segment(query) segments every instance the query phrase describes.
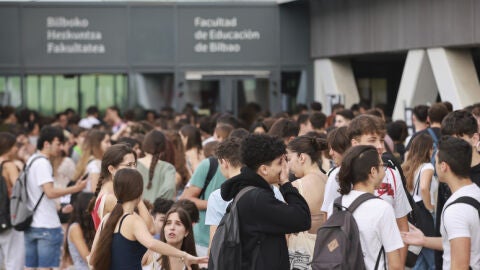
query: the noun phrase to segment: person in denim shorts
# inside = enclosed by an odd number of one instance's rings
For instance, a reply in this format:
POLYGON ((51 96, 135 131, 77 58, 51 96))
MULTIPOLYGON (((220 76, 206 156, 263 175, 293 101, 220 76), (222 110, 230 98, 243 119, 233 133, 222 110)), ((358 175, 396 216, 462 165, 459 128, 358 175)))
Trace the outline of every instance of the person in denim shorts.
POLYGON ((63 234, 54 199, 69 194, 81 191, 87 185, 85 180, 77 181, 76 185, 65 188, 54 188, 53 170, 49 158, 59 155, 61 150, 61 146, 64 140, 63 131, 59 128, 48 126, 41 129, 37 144, 38 151, 27 160, 27 166, 32 163, 27 176, 27 190, 29 197, 29 206, 32 210, 36 203, 40 201, 38 207, 34 213, 31 227, 25 231, 24 235, 25 251, 25 267, 29 268, 46 269, 59 267, 60 263, 61 247, 63 240, 63 234), (46 158, 39 158, 33 161, 38 156, 42 156, 46 158))

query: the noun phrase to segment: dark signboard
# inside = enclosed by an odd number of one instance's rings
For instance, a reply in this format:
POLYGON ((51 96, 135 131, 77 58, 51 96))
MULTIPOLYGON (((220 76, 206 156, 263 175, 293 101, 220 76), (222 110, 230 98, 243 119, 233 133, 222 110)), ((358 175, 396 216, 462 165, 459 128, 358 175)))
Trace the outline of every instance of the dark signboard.
POLYGON ((39 66, 50 67, 72 66, 76 67, 103 66, 118 66, 127 64, 127 30, 126 9, 121 7, 103 6, 96 7, 27 7, 22 10, 22 31, 24 63, 28 66, 35 67, 39 66))
POLYGON ((117 3, 79 3, 36 3, 0 4, 0 68, 12 70, 16 68, 34 72, 45 69, 54 72, 65 73, 86 70, 126 70, 132 68, 150 70, 157 68, 162 69, 173 69, 177 67, 197 67, 201 68, 220 66, 236 67, 243 66, 251 66, 274 67, 280 65, 302 64, 308 61, 308 17, 303 7, 293 12, 290 6, 279 12, 279 6, 275 4, 217 4, 213 3, 191 4, 117 3))
POLYGON ((238 6, 232 7, 226 6, 222 7, 200 6, 194 7, 180 6, 178 10, 178 53, 178 61, 182 64, 210 64, 229 63, 270 64, 278 61, 280 44, 278 44, 278 23, 277 19, 278 13, 277 6, 244 7, 238 6))
POLYGON ((2 7, 0 10, 0 67, 5 67, 20 66, 20 52, 18 48, 20 47, 19 18, 19 9, 15 7, 2 7))
POLYGON ((131 7, 130 10, 129 58, 132 65, 151 66, 172 66, 174 63, 174 46, 175 42, 174 27, 174 6, 164 6, 160 7, 152 6, 131 7))

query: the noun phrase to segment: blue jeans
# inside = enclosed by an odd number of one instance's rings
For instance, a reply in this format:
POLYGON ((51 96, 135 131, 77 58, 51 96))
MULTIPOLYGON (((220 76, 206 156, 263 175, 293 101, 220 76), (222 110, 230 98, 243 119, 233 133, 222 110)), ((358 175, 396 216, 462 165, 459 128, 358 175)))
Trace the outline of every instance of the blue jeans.
POLYGON ((55 268, 60 266, 61 247, 63 242, 63 232, 61 227, 57 228, 34 228, 32 227, 24 232, 25 254, 25 266, 31 268, 55 268))
POLYGON ((422 248, 421 252, 420 252, 415 265, 412 269, 415 270, 435 270, 435 262, 434 251, 431 249, 426 248, 422 248))

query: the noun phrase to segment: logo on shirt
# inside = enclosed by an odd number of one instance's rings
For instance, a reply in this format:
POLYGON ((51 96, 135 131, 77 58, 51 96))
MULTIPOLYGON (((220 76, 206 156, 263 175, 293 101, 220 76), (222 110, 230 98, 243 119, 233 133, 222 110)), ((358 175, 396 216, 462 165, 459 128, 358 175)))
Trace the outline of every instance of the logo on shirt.
POLYGON ((378 196, 380 197, 386 194, 386 195, 394 197, 394 191, 391 184, 389 183, 381 183, 379 187, 377 189, 378 196))

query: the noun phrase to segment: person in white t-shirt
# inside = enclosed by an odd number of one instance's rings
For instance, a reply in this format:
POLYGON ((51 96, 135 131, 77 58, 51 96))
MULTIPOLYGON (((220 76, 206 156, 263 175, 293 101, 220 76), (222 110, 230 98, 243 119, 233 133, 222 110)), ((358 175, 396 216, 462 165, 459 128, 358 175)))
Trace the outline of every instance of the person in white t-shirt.
POLYGON ((57 213, 56 204, 54 199, 69 194, 78 192, 85 188, 86 184, 86 180, 80 180, 73 186, 65 188, 58 188, 54 186, 53 170, 49 158, 60 155, 61 147, 64 140, 63 131, 59 128, 48 126, 41 129, 37 144, 38 152, 31 156, 25 165, 30 166, 27 176, 27 190, 29 198, 28 205, 32 210, 38 202, 38 207, 34 213, 31 227, 24 232, 25 251, 25 266, 28 268, 59 268, 60 260, 61 245, 63 241, 63 234, 59 217, 57 213))
POLYGON ((443 250, 443 269, 467 269, 480 270, 480 221, 479 210, 467 203, 455 203, 456 200, 462 197, 469 197, 480 203, 480 188, 471 181, 470 176, 470 167, 472 156, 472 146, 464 140, 453 137, 449 137, 439 141, 438 151, 436 155, 436 171, 440 182, 446 183, 452 192, 452 196, 447 200, 442 211, 440 225, 441 237, 427 237, 419 230, 410 224, 410 232, 402 232, 402 237, 405 243, 427 247, 432 249, 443 250))
MULTIPOLYGON (((403 185, 400 173, 397 168, 392 168, 388 166, 385 169, 385 175, 382 182, 375 188, 375 194, 385 201, 389 203, 393 208, 398 227, 402 231, 408 231, 408 222, 407 215, 412 209, 408 201, 403 185)), ((350 122, 346 132, 352 146, 363 145, 369 145, 375 147, 379 156, 385 152, 384 139, 386 132, 386 127, 384 122, 381 118, 371 115, 359 115, 350 122)), ((327 182, 325 197, 323 205, 330 205, 336 197, 340 196, 337 185, 339 183, 334 181, 337 177, 336 173, 338 170, 331 173, 327 182)), ((407 247, 405 246, 401 251, 402 262, 406 261, 407 247)))
POLYGON ((342 157, 345 151, 351 147, 351 143, 348 137, 347 132, 347 127, 339 127, 329 132, 327 137, 327 141, 329 148, 329 153, 332 158, 335 165, 336 166, 327 173, 328 178, 325 186, 324 199, 320 210, 326 213, 328 212, 328 207, 333 203, 334 199, 340 195, 338 191, 339 187, 337 175, 341 165, 342 157))
POLYGON ((90 129, 97 125, 101 124, 101 123, 98 119, 98 114, 99 112, 97 107, 95 106, 90 106, 89 108, 88 106, 86 113, 87 113, 86 117, 80 120, 78 124, 79 126, 80 127, 86 129, 90 129))
MULTIPOLYGON (((380 199, 371 199, 364 202, 353 212, 353 216, 357 224, 360 235, 360 241, 364 257, 366 269, 374 269, 377 260, 380 255, 379 266, 387 264, 389 269, 404 269, 404 264, 401 258, 400 250, 404 247, 396 221, 393 208, 390 204, 379 198, 380 199), (382 246, 385 253, 381 252, 382 246)), ((381 183, 386 174, 383 163, 375 148, 371 146, 360 145, 350 148, 344 155, 339 173, 340 193, 343 195, 341 201, 342 206, 348 208, 354 200, 364 193, 369 193, 374 194, 376 187, 381 183)), ((329 208, 328 214, 330 217, 333 212, 333 202, 329 208)))
MULTIPOLYGON (((402 231, 408 231, 408 221, 407 216, 412 210, 406 195, 403 185, 399 169, 388 166, 385 169, 385 176, 379 186, 376 187, 375 194, 385 201, 389 203, 393 208, 398 227, 402 231)), ((370 115, 361 115, 353 119, 347 129, 348 136, 351 141, 352 146, 363 145, 375 146, 380 157, 385 151, 384 139, 386 132, 386 128, 384 120, 376 116, 370 115)), ((407 247, 405 246, 401 251, 402 262, 405 262, 407 253, 407 247)))

